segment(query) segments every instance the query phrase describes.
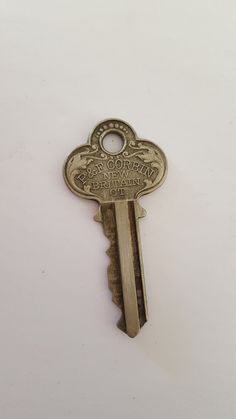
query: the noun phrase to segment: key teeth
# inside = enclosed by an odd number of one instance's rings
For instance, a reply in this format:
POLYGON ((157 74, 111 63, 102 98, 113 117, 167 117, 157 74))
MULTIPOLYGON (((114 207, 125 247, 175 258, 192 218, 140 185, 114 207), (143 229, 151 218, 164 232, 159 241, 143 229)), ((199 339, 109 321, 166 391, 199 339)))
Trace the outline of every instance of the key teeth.
MULTIPOLYGON (((121 317, 118 322, 117 325, 121 330, 125 332, 125 322, 123 312, 122 313, 121 295, 118 289, 118 282, 117 278, 115 281, 116 272, 114 268, 115 261, 114 258, 114 241, 112 238, 111 234, 108 233, 108 231, 105 231, 105 227, 103 224, 104 230, 104 232, 106 236, 110 241, 110 245, 106 251, 106 253, 109 257, 110 259, 110 263, 107 269, 108 277, 108 285, 110 292, 111 290, 112 297, 112 301, 121 311, 121 317)), ((95 215, 93 219, 97 222, 103 223, 103 221, 101 207, 100 205, 98 211, 95 215)))
POLYGON ((126 333, 126 327, 125 322, 124 315, 122 312, 122 314, 116 325, 117 325, 117 326, 122 332, 126 333))
MULTIPOLYGON (((138 330, 128 332, 126 325, 124 310, 123 293, 122 288, 120 268, 119 259, 119 253, 117 245, 117 240, 114 217, 115 217, 113 205, 109 203, 110 204, 104 204, 100 206, 97 213, 94 217, 95 221, 102 223, 105 236, 107 237, 110 242, 110 245, 106 251, 106 253, 110 259, 110 263, 107 269, 108 277, 108 285, 112 295, 112 302, 119 308, 121 312, 121 316, 117 323, 117 327, 123 332, 127 334, 130 338, 134 338, 139 332, 141 328, 146 321, 142 322, 142 318, 139 319, 140 322, 138 330)), ((146 215, 146 211, 142 207, 137 201, 136 206, 136 217, 143 217, 146 215)))
POLYGON ((101 207, 100 205, 98 211, 94 216, 94 221, 102 223, 102 218, 101 207))
POLYGON ((110 259, 110 263, 107 269, 108 277, 108 286, 111 292, 112 296, 112 301, 121 311, 121 316, 117 323, 117 327, 125 333, 126 333, 126 327, 124 315, 123 301, 122 286, 120 279, 118 250, 117 248, 116 233, 115 229, 110 227, 115 225, 113 217, 114 217, 114 213, 111 205, 104 206, 102 208, 100 207, 95 217, 95 220, 103 224, 104 233, 110 242, 110 245, 106 251, 106 253, 110 259), (108 222, 109 218, 113 221, 108 222))
POLYGON ((138 201, 136 204, 137 217, 140 218, 141 218, 145 217, 147 212, 146 211, 139 203, 138 201))
MULTIPOLYGON (((113 236, 114 232, 107 229, 104 223, 101 205, 100 205, 98 210, 94 217, 95 221, 103 224, 104 233, 110 242, 110 245, 106 251, 106 253, 110 259, 110 263, 107 269, 108 279, 108 287, 111 292, 112 296, 112 301, 121 311, 121 317, 117 324, 118 328, 125 332, 125 323, 123 311, 122 306, 122 295, 119 289, 119 278, 115 269, 116 263, 116 249, 114 249, 115 243, 113 236)), ((109 208, 107 208, 107 216, 111 215, 109 208)))
POLYGON ((112 247, 111 244, 107 250, 106 249, 106 254, 111 258, 112 251, 111 248, 112 247))

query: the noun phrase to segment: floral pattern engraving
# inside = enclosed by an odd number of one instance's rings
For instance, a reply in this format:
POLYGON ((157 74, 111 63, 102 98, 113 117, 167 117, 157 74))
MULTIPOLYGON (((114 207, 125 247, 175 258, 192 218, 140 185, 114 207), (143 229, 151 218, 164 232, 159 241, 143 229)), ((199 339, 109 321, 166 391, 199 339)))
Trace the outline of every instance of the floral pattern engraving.
POLYGON ((126 151, 123 152, 123 156, 126 157, 131 157, 136 156, 140 159, 146 163, 151 163, 151 166, 159 168, 159 166, 163 165, 163 161, 158 150, 157 149, 150 146, 144 145, 140 142, 136 144, 138 145, 136 147, 134 140, 129 143, 130 148, 137 150, 136 152, 130 154, 126 151))
POLYGON ((122 153, 125 158, 131 158, 135 156, 144 162, 150 164, 152 168, 156 168, 158 172, 157 176, 154 180, 148 179, 144 179, 145 187, 137 194, 140 195, 144 191, 152 188, 159 183, 163 176, 165 171, 165 166, 164 161, 158 149, 155 145, 151 146, 152 145, 145 145, 141 142, 136 143, 135 141, 130 141, 129 146, 132 150, 136 150, 136 151, 129 153, 127 150, 122 153))
MULTIPOLYGON (((93 145, 89 147, 85 147, 84 150, 72 156, 68 163, 67 168, 67 175, 74 189, 78 191, 82 190, 78 186, 76 182, 76 179, 79 174, 81 169, 87 169, 88 166, 95 160, 105 160, 107 159, 107 155, 101 152, 99 155, 93 155, 97 153, 98 153, 99 149, 97 145, 93 145)), ((95 196, 90 190, 91 189, 90 185, 82 185, 82 187, 86 195, 95 196)))
POLYGON ((100 202, 105 202, 109 200, 118 200, 118 196, 112 196, 117 192, 118 188, 125 188, 122 193, 129 199, 136 199, 159 186, 163 180, 166 172, 166 159, 161 149, 149 141, 137 139, 128 139, 125 150, 115 155, 104 151, 101 147, 100 142, 90 144, 79 147, 68 158, 65 168, 65 178, 70 189, 79 195, 89 198, 98 200, 100 202), (140 174, 138 177, 137 172, 140 174))

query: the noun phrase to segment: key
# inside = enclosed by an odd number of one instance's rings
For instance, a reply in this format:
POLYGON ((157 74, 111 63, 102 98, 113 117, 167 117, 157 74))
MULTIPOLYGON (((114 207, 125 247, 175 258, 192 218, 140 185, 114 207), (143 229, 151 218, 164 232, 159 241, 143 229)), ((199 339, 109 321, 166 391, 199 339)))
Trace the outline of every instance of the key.
POLYGON ((112 300, 121 309, 121 318, 116 325, 130 337, 135 337, 146 322, 148 317, 147 306, 139 227, 139 218, 144 217, 146 212, 140 205, 138 201, 141 196, 151 192, 161 185, 165 178, 167 170, 167 160, 162 150, 152 142, 138 138, 133 128, 126 122, 116 119, 109 119, 99 123, 94 129, 88 139, 88 143, 77 148, 68 157, 64 166, 64 178, 67 185, 72 192, 81 197, 96 200, 100 206, 94 220, 102 223, 105 235, 110 241, 110 246, 107 253, 110 257, 111 262, 108 268, 108 279, 109 287, 112 293, 112 300), (119 134, 124 146, 117 152, 110 152, 104 146, 104 138, 111 133, 119 134))

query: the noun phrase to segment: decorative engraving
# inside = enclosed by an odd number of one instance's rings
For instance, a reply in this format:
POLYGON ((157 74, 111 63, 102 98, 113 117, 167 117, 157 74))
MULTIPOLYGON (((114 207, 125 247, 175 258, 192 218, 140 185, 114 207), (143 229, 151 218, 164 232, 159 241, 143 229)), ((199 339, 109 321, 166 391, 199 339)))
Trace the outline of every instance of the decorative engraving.
POLYGON ((76 181, 77 179, 81 179, 83 189, 85 193, 91 196, 95 196, 91 191, 91 185, 86 185, 83 181, 83 176, 81 176, 81 169, 87 170, 89 165, 96 160, 101 161, 106 160, 108 156, 99 150, 98 145, 93 145, 89 147, 83 147, 84 149, 83 151, 73 154, 69 160, 68 158, 67 169, 67 176, 71 183, 71 186, 77 190, 78 188, 76 181), (97 153, 99 155, 93 155, 97 153))
POLYGON ((131 157, 136 156, 140 159, 146 163, 151 163, 151 166, 159 168, 161 166, 163 166, 163 161, 156 147, 155 148, 150 146, 143 145, 143 143, 139 142, 138 141, 137 146, 134 141, 131 141, 129 145, 132 149, 139 150, 132 154, 128 154, 128 151, 123 153, 124 157, 131 157))
POLYGON ((99 139, 103 133, 103 132, 108 130, 110 131, 114 129, 116 130, 118 129, 122 132, 127 134, 129 132, 127 128, 123 125, 125 124, 120 124, 117 122, 110 122, 110 123, 102 125, 101 127, 97 128, 96 132, 95 133, 95 137, 99 139))
POLYGON ((65 179, 70 189, 78 195, 82 196, 102 202, 108 202, 118 200, 122 198, 129 199, 135 199, 159 186, 164 178, 166 171, 166 159, 161 149, 149 141, 139 139, 136 135, 131 127, 125 122, 116 120, 108 120, 98 125, 90 136, 88 145, 77 148, 69 157, 65 166, 65 179), (125 143, 124 149, 119 153, 113 155, 103 149, 101 143, 104 136, 113 131, 121 135, 125 143))

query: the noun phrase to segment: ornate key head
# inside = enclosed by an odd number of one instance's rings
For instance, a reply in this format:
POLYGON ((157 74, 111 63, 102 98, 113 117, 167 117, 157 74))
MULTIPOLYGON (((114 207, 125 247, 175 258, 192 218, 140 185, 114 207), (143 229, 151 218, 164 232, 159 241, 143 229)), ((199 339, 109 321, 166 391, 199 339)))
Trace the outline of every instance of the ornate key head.
POLYGON ((127 123, 121 120, 115 119, 109 119, 99 123, 94 129, 89 137, 88 143, 77 148, 68 156, 64 168, 64 176, 67 186, 77 195, 85 198, 97 200, 100 203, 124 200, 134 200, 141 196, 150 192, 160 186, 165 177, 167 169, 167 163, 166 158, 162 150, 152 142, 138 138, 132 127, 127 123), (119 152, 115 153, 108 152, 104 147, 103 142, 105 136, 111 133, 119 134, 123 142, 123 146, 119 152))

